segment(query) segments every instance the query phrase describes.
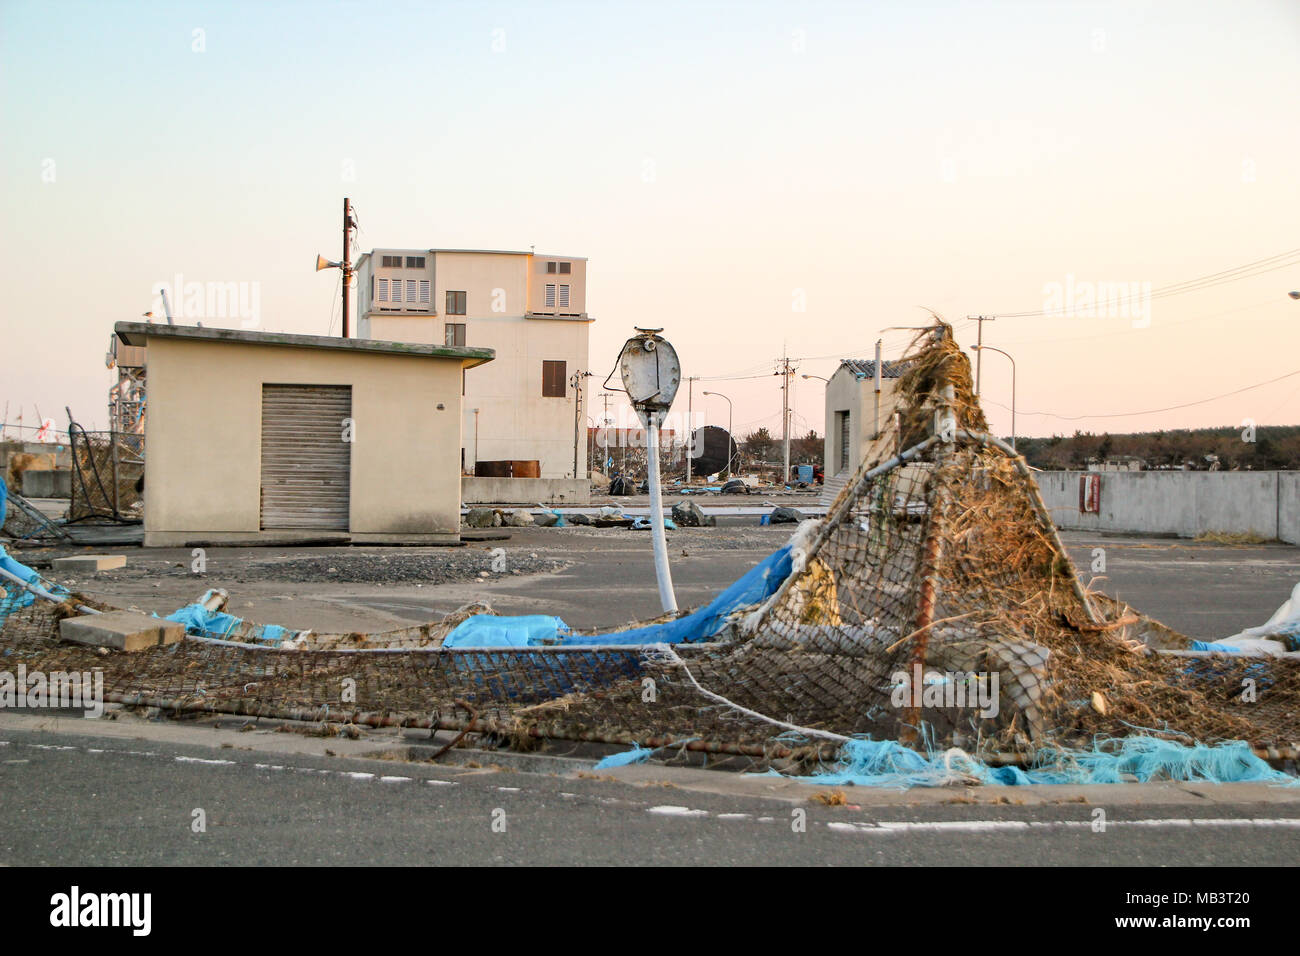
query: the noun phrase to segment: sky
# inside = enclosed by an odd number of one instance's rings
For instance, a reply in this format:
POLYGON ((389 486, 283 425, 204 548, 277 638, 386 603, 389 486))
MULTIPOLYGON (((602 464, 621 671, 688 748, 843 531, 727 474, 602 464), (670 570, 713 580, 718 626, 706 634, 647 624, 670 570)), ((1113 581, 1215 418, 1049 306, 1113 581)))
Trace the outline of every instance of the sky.
MULTIPOLYGON (((824 430, 823 383, 843 357, 898 356, 912 333, 882 329, 926 324, 931 310, 953 322, 963 346, 975 342, 974 314, 1001 316, 984 325, 985 343, 1014 355, 1019 435, 1299 422, 1300 336, 1300 200, 1300 2, 1038 3, 502 3, 84 3, 0 1, 0 247, 12 282, 0 306, 0 400, 11 423, 41 416, 106 427, 106 393, 116 376, 103 363, 113 324, 150 310, 160 281, 236 282, 256 291, 263 330, 338 334, 338 271, 313 272, 316 253, 338 258, 342 197, 352 198, 360 224, 357 247, 526 249, 589 257, 590 369, 602 381, 634 326, 662 327, 696 386, 733 399, 735 431, 780 427, 779 355, 795 359, 794 431, 824 430), (1128 316, 1090 307, 1085 292, 1101 284, 1127 289, 1128 316), (1161 295, 1160 290, 1250 264, 1245 277, 1161 295)), ((995 431, 1011 433, 1011 363, 985 352, 982 394, 995 431)), ((726 426, 727 402, 695 393, 696 411, 726 426)))

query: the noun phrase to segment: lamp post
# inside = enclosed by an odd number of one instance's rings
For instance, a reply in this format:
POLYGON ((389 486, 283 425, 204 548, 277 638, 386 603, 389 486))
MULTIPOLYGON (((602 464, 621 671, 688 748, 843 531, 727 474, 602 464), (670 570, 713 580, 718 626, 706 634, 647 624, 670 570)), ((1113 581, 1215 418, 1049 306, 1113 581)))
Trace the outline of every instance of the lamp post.
POLYGON ((818 379, 828 384, 830 379, 822 376, 807 374, 802 374, 800 378, 807 379, 818 379))
POLYGON ((732 433, 733 409, 732 401, 726 396, 720 393, 709 391, 703 391, 702 395, 711 395, 724 398, 728 403, 729 407, 728 432, 729 439, 727 472, 729 477, 734 476, 734 457, 732 451, 733 446, 738 448, 738 444, 735 441, 735 437, 732 433))
POLYGON ((1011 428, 1012 432, 1011 443, 1013 451, 1016 447, 1016 415, 1015 411, 1016 401, 1016 364, 1014 358, 1008 353, 1000 349, 990 346, 974 345, 970 348, 977 352, 984 350, 990 350, 1002 354, 1010 360, 1012 369, 1012 383, 1011 428))

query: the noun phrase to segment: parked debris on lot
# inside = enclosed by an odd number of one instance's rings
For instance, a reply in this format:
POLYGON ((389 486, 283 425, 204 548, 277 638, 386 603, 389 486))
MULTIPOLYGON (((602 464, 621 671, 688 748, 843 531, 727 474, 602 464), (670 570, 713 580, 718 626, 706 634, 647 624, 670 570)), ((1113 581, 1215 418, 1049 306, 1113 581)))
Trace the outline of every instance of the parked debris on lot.
POLYGON ((673 522, 682 527, 716 527, 716 518, 705 514, 699 506, 693 502, 684 500, 673 506, 672 511, 673 522))

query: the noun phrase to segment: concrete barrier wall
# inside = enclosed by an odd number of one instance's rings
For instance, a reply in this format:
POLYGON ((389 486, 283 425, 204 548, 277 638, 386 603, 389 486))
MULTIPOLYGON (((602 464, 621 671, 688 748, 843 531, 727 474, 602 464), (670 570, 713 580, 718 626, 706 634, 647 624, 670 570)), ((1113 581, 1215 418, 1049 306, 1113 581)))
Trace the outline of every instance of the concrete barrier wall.
POLYGON ((1283 541, 1294 544, 1300 544, 1300 472, 1280 472, 1280 487, 1278 501, 1279 505, 1280 523, 1278 538, 1283 541))
POLYGON ((22 473, 22 493, 25 498, 70 498, 72 472, 68 470, 47 470, 35 471, 29 470, 22 473))
POLYGON ((1070 472, 1040 472, 1036 476, 1046 504, 1061 529, 1166 534, 1193 537, 1207 532, 1252 533, 1300 545, 1300 472, 1070 472), (1101 477, 1100 514, 1079 512, 1079 480, 1081 474, 1095 474, 1101 477))
POLYGON ((509 478, 492 478, 464 476, 462 480, 462 503, 466 505, 477 504, 587 504, 590 500, 590 481, 585 479, 509 478))

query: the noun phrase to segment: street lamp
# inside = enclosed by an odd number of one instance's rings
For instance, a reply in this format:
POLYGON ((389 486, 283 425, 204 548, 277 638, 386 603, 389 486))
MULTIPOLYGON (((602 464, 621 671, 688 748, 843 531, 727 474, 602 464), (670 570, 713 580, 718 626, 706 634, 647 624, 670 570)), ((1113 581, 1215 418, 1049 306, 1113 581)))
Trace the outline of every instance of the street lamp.
POLYGON ((806 380, 809 379, 818 379, 828 384, 830 379, 822 376, 807 374, 802 374, 801 377, 806 380))
POLYGON ((703 391, 702 395, 710 395, 723 398, 727 401, 729 406, 728 433, 729 439, 727 472, 729 476, 734 476, 734 457, 732 451, 733 446, 738 448, 738 443, 736 443, 732 430, 733 408, 731 399, 721 393, 710 391, 703 391))
POLYGON ((1016 363, 1010 354, 1000 349, 991 346, 973 345, 969 347, 977 353, 982 350, 990 350, 1002 354, 1010 360, 1012 368, 1012 383, 1011 428, 1012 432, 1011 441, 1012 449, 1016 449, 1016 363))

